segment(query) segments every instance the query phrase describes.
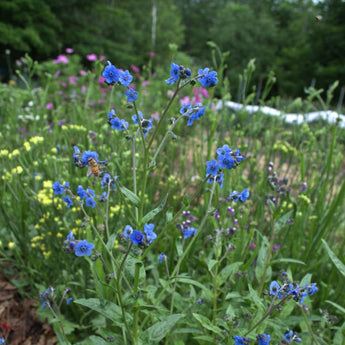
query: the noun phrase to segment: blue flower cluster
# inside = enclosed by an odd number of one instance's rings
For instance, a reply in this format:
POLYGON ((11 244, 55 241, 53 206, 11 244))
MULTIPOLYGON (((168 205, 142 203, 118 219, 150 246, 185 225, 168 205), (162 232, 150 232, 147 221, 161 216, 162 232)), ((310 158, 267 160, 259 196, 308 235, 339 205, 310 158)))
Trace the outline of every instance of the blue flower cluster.
POLYGON ((220 186, 221 189, 223 184, 224 179, 224 175, 220 169, 226 169, 230 170, 237 167, 244 158, 241 154, 239 149, 234 151, 227 145, 223 145, 223 147, 217 149, 217 160, 214 160, 206 162, 206 175, 211 177, 206 181, 209 183, 213 183, 214 179, 220 186))
MULTIPOLYGON (((143 131, 144 136, 145 138, 149 130, 154 126, 152 125, 153 119, 151 119, 147 120, 143 118, 143 116, 142 112, 138 111, 139 116, 141 124, 143 131)), ((138 116, 135 114, 131 116, 134 123, 135 124, 139 124, 138 120, 138 116)))
POLYGON ((278 297, 278 299, 287 298, 291 298, 297 302, 303 303, 305 297, 311 296, 319 289, 316 287, 317 283, 308 284, 301 286, 295 283, 290 283, 286 282, 281 286, 277 281, 272 281, 270 285, 270 289, 269 294, 278 297))
POLYGON ((112 128, 117 130, 122 131, 126 130, 128 127, 128 122, 127 122, 123 119, 121 119, 118 117, 117 116, 114 109, 112 109, 111 112, 108 113, 108 123, 112 128))
POLYGON ((112 85, 116 83, 119 83, 124 86, 129 87, 130 84, 133 79, 128 70, 124 71, 121 71, 118 69, 113 65, 112 65, 110 61, 107 61, 107 64, 104 69, 101 75, 105 78, 105 82, 110 85, 112 85))
POLYGON ((151 224, 145 224, 144 227, 144 233, 140 232, 142 231, 135 230, 129 225, 126 226, 123 232, 123 236, 129 241, 132 241, 133 244, 145 247, 149 246, 157 237, 157 234, 153 231, 154 229, 154 224, 150 223, 151 224))
POLYGON ((107 159, 103 161, 99 161, 97 152, 89 151, 84 151, 82 154, 78 147, 79 146, 74 146, 73 160, 73 164, 78 167, 83 168, 88 166, 88 162, 90 158, 94 160, 95 160, 96 163, 107 165, 108 161, 107 159))
POLYGON ((181 234, 184 237, 182 238, 187 238, 192 237, 196 234, 197 230, 196 228, 192 227, 193 222, 197 220, 196 219, 195 217, 191 215, 190 211, 186 211, 182 213, 182 218, 185 219, 182 223, 177 224, 177 229, 180 230, 181 234))
POLYGON ((90 243, 86 240, 76 240, 74 236, 72 231, 70 231, 70 232, 67 236, 66 241, 65 239, 63 248, 65 252, 70 253, 74 252, 75 255, 79 257, 84 256, 91 256, 92 252, 92 251, 95 247, 93 243, 90 243))
POLYGON ((181 65, 180 66, 174 63, 171 63, 171 65, 170 78, 166 80, 166 84, 167 83, 171 85, 178 81, 179 79, 183 80, 190 77, 191 75, 191 70, 187 68, 183 68, 185 67, 181 65))
MULTIPOLYGON (((43 303, 42 304, 42 309, 45 309, 46 305, 47 306, 51 309, 52 309, 52 305, 54 305, 54 293, 55 289, 51 286, 49 286, 47 290, 43 293, 40 293, 40 298, 43 303)), ((67 298, 66 295, 72 291, 68 288, 66 289, 65 289, 62 299, 66 300, 66 304, 68 305, 72 302, 73 298, 67 298)), ((0 343, 1 345, 1 341, 0 343)))
POLYGON ((198 120, 203 116, 206 109, 201 103, 198 103, 193 106, 191 104, 187 104, 183 103, 181 108, 180 111, 181 114, 188 118, 188 121, 187 126, 191 126, 192 125, 194 120, 198 120))
POLYGON ((5 339, 4 338, 0 338, 0 344, 6 345, 5 344, 5 339))
POLYGON ((239 192, 235 191, 231 192, 229 196, 232 201, 236 203, 237 202, 239 201, 244 202, 247 200, 250 195, 250 194, 248 190, 249 189, 245 189, 241 192, 239 192))
MULTIPOLYGON (((257 338, 258 345, 268 345, 271 340, 271 336, 268 334, 258 334, 256 340, 257 338)), ((284 340, 289 341, 290 344, 293 341, 300 342, 302 341, 294 332, 290 330, 289 332, 284 335, 284 340)), ((249 345, 251 342, 251 340, 245 337, 237 336, 232 336, 235 340, 235 345, 249 345)))
MULTIPOLYGON (((191 73, 190 69, 183 67, 185 66, 180 65, 180 66, 174 63, 171 63, 170 78, 166 80, 166 83, 172 85, 180 80, 188 79, 191 75, 191 73)), ((211 87, 216 85, 218 81, 217 76, 217 72, 213 71, 211 71, 211 73, 209 68, 204 68, 206 69, 200 69, 198 72, 198 76, 194 79, 196 79, 200 82, 203 87, 211 87)))

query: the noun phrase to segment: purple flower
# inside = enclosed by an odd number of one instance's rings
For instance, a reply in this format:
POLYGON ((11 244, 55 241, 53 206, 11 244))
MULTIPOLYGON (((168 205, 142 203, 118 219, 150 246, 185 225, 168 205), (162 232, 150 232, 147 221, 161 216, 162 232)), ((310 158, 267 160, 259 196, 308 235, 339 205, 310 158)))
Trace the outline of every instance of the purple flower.
POLYGON ((79 257, 84 255, 89 256, 92 254, 92 249, 94 249, 95 245, 86 241, 87 240, 82 240, 77 243, 74 248, 75 254, 75 255, 79 257))

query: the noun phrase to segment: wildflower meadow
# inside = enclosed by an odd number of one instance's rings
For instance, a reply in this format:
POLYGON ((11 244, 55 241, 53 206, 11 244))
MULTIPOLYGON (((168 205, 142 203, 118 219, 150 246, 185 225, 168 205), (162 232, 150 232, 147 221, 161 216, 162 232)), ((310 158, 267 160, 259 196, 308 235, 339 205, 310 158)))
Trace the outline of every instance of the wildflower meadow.
MULTIPOLYGON (((125 69, 107 57, 91 54, 86 57, 90 68, 81 67, 81 57, 69 48, 54 60, 38 63, 26 55, 17 66, 16 77, 12 82, 0 85, 1 156, 0 251, 3 270, 18 288, 22 297, 34 299, 40 320, 48 319, 54 330, 59 344, 88 345, 211 344, 234 345, 301 344, 345 345, 344 259, 344 221, 345 183, 344 155, 345 131, 339 124, 320 120, 309 123, 285 123, 283 117, 247 112, 243 109, 236 112, 220 104, 231 99, 229 84, 237 82, 224 77, 225 56, 211 45, 215 57, 211 66, 198 66, 178 52, 164 67, 153 68, 155 54, 150 52, 147 65, 125 69)), ((268 97, 276 79, 268 75, 260 95, 250 81, 256 65, 252 59, 241 75, 241 102, 247 106, 257 97, 259 106, 272 106, 283 112, 304 112, 330 109, 336 82, 326 91, 308 88, 305 97, 285 102, 278 97, 268 97)), ((0 344, 10 344, 11 334, 1 329, 0 344)))

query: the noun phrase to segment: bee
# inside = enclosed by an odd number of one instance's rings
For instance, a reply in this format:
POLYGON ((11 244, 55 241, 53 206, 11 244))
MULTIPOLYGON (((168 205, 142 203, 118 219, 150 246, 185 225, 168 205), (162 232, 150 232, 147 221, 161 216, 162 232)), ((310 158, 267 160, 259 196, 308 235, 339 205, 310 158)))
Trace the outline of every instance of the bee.
POLYGON ((92 175, 99 178, 100 172, 98 164, 95 159, 94 159, 90 157, 88 159, 88 169, 87 176, 91 176, 92 175))

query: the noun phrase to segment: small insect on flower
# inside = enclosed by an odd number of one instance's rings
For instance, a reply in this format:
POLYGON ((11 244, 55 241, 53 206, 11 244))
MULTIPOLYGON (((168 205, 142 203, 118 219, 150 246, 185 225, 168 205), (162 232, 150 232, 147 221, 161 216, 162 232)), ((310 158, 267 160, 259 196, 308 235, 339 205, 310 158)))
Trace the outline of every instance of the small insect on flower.
POLYGON ((94 159, 90 157, 88 159, 88 169, 87 176, 91 176, 92 175, 99 178, 100 172, 98 164, 95 159, 94 159))

